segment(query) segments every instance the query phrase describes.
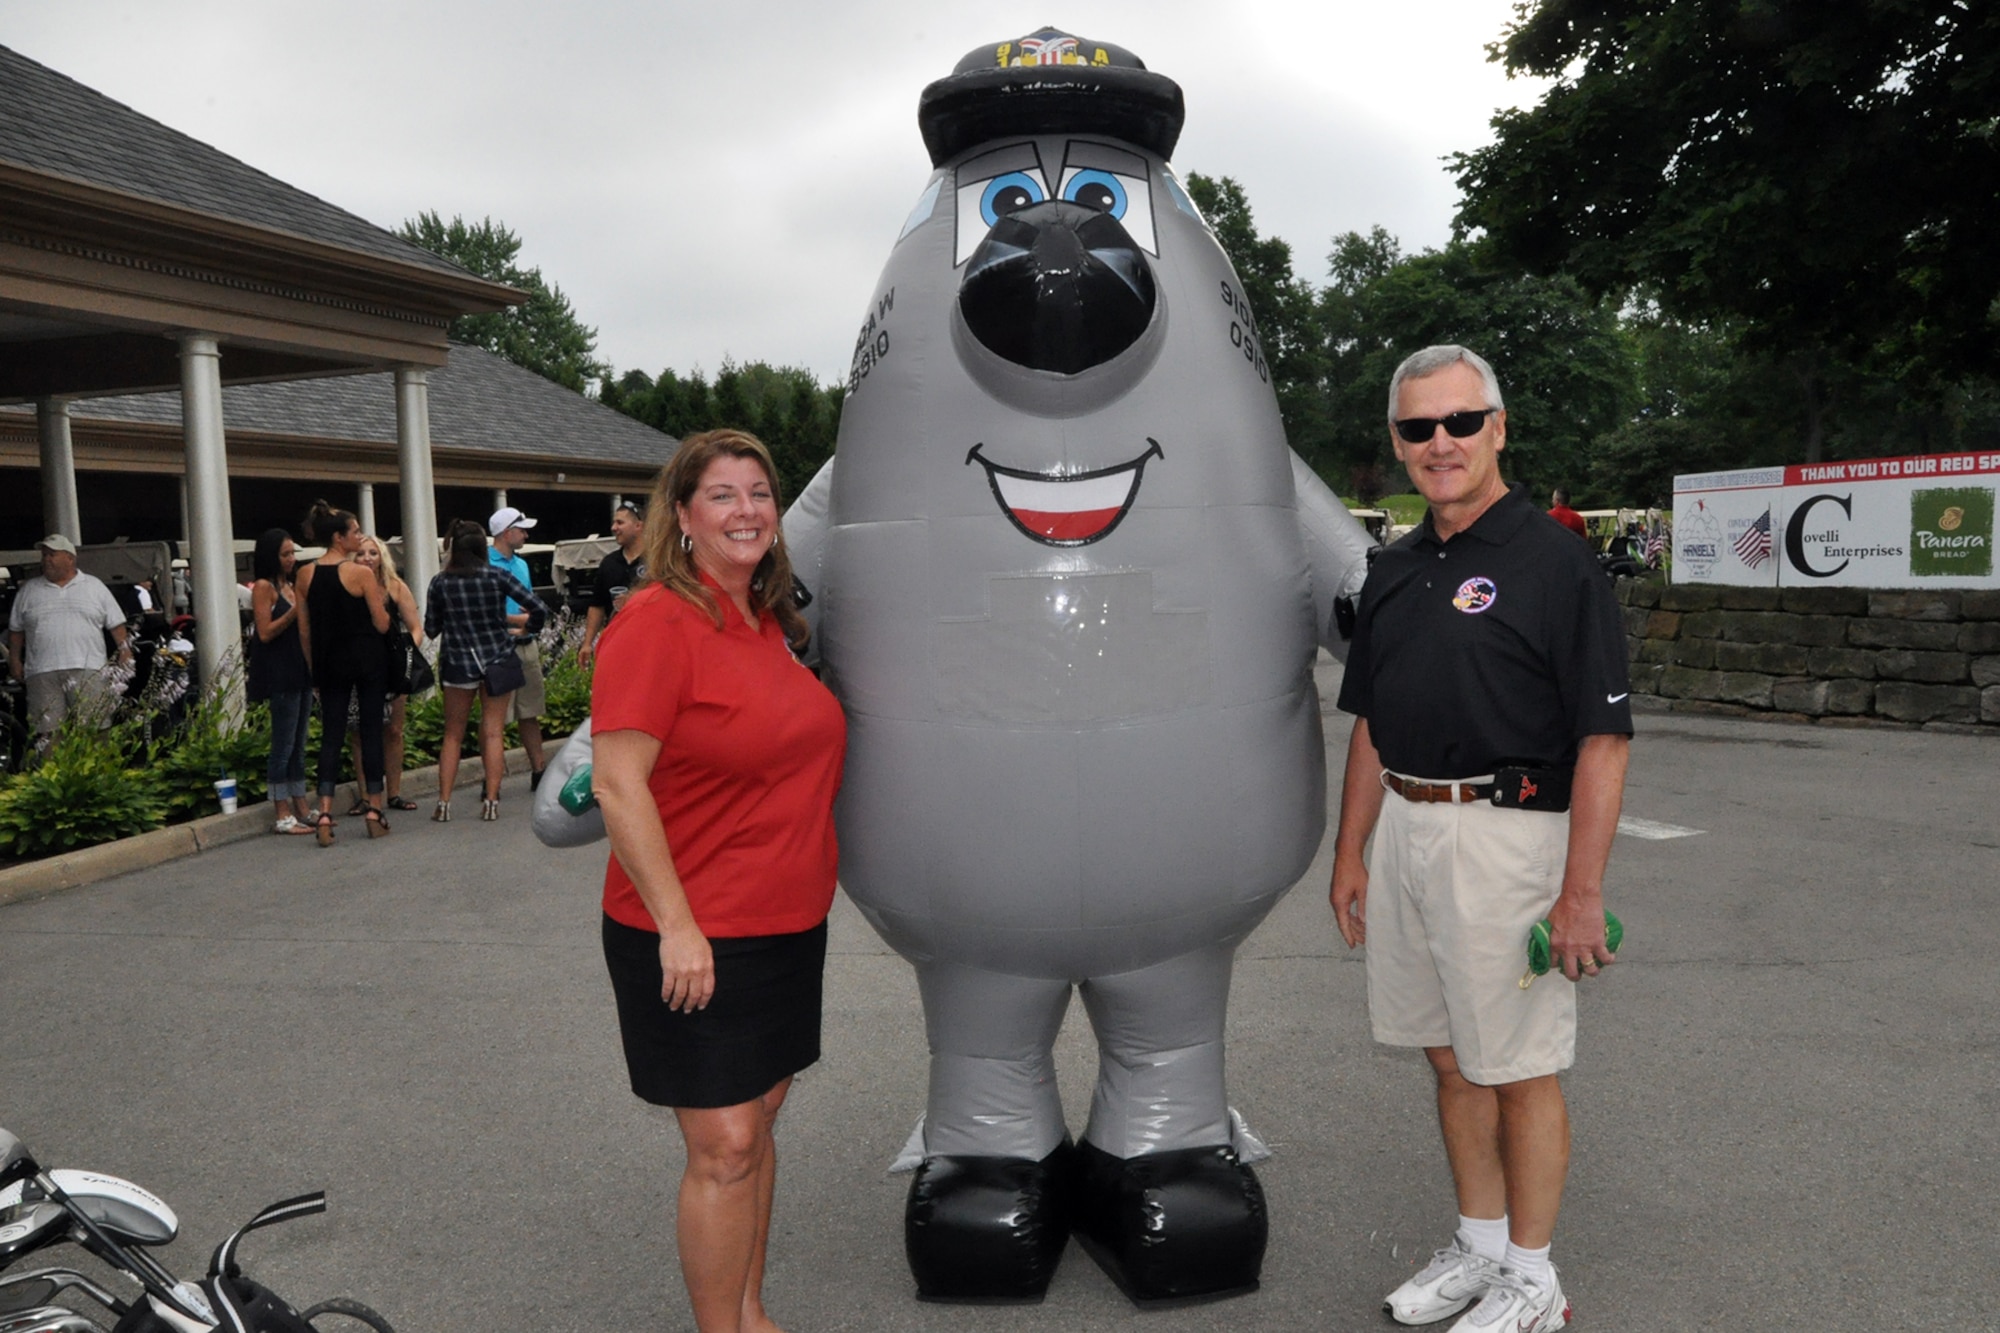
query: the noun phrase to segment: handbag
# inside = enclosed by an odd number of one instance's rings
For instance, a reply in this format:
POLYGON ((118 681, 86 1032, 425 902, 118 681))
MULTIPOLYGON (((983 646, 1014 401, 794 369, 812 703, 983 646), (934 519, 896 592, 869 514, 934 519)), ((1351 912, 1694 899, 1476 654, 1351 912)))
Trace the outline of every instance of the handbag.
POLYGON ((526 674, 515 649, 511 645, 505 654, 486 666, 483 673, 483 681, 488 694, 495 697, 513 692, 526 684, 526 674))
POLYGON ((435 673, 429 661, 415 643, 406 628, 398 631, 397 640, 393 647, 396 658, 401 688, 395 692, 410 696, 420 695, 430 690, 436 683, 435 673))

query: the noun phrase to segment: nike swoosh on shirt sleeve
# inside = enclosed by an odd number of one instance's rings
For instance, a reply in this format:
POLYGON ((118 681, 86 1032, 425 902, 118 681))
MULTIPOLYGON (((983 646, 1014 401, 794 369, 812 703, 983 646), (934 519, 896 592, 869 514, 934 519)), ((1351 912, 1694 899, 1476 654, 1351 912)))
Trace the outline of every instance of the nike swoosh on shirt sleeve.
POLYGON ((1627 698, 1630 691, 1614 695, 1607 694, 1607 703, 1614 704, 1627 698))

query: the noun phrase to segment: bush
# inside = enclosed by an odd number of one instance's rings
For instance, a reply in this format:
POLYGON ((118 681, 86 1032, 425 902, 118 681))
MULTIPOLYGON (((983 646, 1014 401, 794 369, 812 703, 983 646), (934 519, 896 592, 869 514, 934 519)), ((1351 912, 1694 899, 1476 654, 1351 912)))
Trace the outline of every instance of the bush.
POLYGON ((270 715, 267 703, 250 704, 241 723, 232 725, 218 692, 211 690, 188 712, 183 726, 176 732, 151 742, 144 750, 148 766, 161 782, 168 819, 176 821, 220 812, 220 804, 213 785, 219 777, 235 777, 240 807, 264 801, 268 788, 267 772, 271 746, 270 715))
POLYGON ((127 767, 112 736, 94 726, 64 727, 38 767, 11 780, 0 792, 0 851, 16 857, 35 857, 104 843, 158 828, 165 822, 166 806, 157 775, 143 768, 127 767))
POLYGON ((577 653, 586 623, 564 608, 543 632, 544 668, 547 696, 543 720, 544 736, 550 738, 567 736, 581 726, 590 711, 591 672, 579 662, 577 653))

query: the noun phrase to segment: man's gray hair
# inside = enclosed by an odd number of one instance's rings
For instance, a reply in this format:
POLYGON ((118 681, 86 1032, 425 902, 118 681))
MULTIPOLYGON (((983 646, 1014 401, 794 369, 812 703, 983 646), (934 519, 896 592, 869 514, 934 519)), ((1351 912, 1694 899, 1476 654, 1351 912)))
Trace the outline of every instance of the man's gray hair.
POLYGON ((1388 420, 1392 428, 1396 420, 1400 388, 1406 380, 1426 378, 1462 361, 1481 376, 1487 408, 1504 410, 1504 403, 1496 376, 1490 364, 1477 354, 1462 346, 1446 344, 1430 346, 1413 353, 1402 362, 1393 374, 1388 393, 1388 420))

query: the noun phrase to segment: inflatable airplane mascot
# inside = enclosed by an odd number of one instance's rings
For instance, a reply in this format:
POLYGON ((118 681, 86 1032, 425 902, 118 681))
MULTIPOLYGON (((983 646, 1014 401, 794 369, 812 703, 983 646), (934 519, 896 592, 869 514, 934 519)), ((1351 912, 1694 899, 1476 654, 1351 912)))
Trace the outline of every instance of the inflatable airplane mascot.
POLYGON ((1247 1134, 1225 1100, 1223 1035, 1234 949, 1306 869, 1324 832, 1325 763, 1312 666, 1316 642, 1340 650, 1339 604, 1359 592, 1371 539, 1287 446, 1255 323, 1231 264, 1167 163, 1184 120, 1181 89, 1121 47, 1047 30, 977 49, 921 94, 917 119, 935 169, 895 243, 858 335, 835 456, 784 520, 795 570, 811 593, 825 677, 848 712, 849 752, 838 817, 844 886, 869 921, 918 971, 931 1055, 928 1105, 913 1141, 905 1240, 920 1297, 945 1301, 1040 1298, 1071 1231, 1130 1297, 1140 1303, 1224 1294, 1256 1286, 1268 1228, 1247 1134), (1081 1143, 1070 1140, 1050 1054, 1073 989, 1080 994, 1101 1048, 1100 1074, 1081 1143))

